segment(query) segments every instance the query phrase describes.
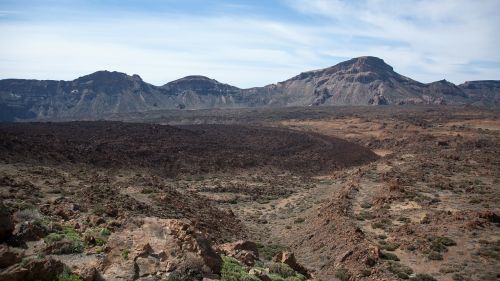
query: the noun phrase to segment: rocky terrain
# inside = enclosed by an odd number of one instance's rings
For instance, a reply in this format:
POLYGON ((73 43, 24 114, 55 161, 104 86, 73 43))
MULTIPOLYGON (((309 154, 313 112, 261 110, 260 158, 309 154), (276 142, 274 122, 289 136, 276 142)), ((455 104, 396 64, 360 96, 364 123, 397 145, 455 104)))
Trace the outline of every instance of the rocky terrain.
POLYGON ((0 280, 363 280, 496 280, 500 278, 499 264, 500 190, 500 123, 498 111, 456 106, 437 106, 426 106, 269 108, 255 109, 191 111, 175 110, 110 116, 114 120, 126 120, 134 123, 110 122, 21 123, 0 125, 0 280))
POLYGON ((376 105, 399 104, 462 104, 492 107, 499 107, 500 81, 471 81, 457 86, 444 80, 426 84, 418 82, 397 73, 381 59, 374 57, 358 57, 328 68, 302 73, 288 80, 266 86, 247 89, 241 89, 201 76, 188 76, 161 86, 156 86, 146 83, 137 75, 130 76, 124 73, 101 71, 70 81, 8 79, 0 80, 0 121, 31 120, 98 120, 110 114, 122 113, 145 112, 155 110, 182 109, 245 108, 336 105, 376 105))

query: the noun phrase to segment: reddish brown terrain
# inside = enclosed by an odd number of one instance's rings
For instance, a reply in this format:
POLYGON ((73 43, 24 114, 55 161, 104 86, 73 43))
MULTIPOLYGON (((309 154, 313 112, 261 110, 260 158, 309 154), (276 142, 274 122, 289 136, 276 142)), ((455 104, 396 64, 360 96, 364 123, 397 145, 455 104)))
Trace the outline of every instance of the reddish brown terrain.
POLYGON ((63 280, 61 276, 75 280, 256 280, 498 280, 500 276, 500 216, 500 117, 498 111, 463 107, 430 107, 340 107, 185 111, 163 111, 107 117, 134 123, 110 122, 21 123, 0 125, 0 179, 1 213, 0 280, 63 280))

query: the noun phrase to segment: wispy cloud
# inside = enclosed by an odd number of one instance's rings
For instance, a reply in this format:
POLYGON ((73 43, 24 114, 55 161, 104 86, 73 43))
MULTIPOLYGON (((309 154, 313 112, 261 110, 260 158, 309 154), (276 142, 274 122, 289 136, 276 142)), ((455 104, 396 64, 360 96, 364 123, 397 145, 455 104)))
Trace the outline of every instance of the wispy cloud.
POLYGON ((21 1, 23 6, 14 1, 4 7, 0 3, 0 36, 4 39, 0 45, 0 78, 15 77, 25 78, 70 79, 101 69, 107 69, 140 74, 146 81, 161 84, 186 75, 201 74, 242 87, 259 86, 286 79, 302 71, 329 66, 347 58, 365 55, 374 55, 383 58, 401 73, 426 82, 444 78, 456 82, 475 79, 500 79, 500 55, 498 51, 500 22, 494 13, 500 9, 499 1, 400 1, 372 0, 362 1, 290 0, 259 6, 259 1, 207 1, 187 0, 185 5, 174 5, 175 1, 146 1, 150 6, 135 7, 140 3, 132 1, 123 1, 119 9, 114 9, 113 1, 105 8, 92 6, 93 1, 74 1, 72 6, 63 1, 51 0, 46 5, 39 1, 21 1), (2 11, 17 10, 21 14, 2 16, 2 11))

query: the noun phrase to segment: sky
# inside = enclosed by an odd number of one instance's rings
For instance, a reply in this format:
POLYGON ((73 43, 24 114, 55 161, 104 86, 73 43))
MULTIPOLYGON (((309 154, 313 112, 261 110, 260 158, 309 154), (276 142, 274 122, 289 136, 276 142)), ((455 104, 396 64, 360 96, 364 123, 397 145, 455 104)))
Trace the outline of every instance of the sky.
POLYGON ((285 80, 305 71, 329 67, 350 58, 369 55, 382 58, 399 73, 425 83, 443 79, 459 84, 471 80, 500 79, 500 1, 496 0, 255 0, 141 0, 0 0, 0 79, 11 78, 69 80, 100 70, 117 71, 139 75, 147 82, 158 85, 189 75, 204 75, 222 82, 244 88, 265 85, 285 80))

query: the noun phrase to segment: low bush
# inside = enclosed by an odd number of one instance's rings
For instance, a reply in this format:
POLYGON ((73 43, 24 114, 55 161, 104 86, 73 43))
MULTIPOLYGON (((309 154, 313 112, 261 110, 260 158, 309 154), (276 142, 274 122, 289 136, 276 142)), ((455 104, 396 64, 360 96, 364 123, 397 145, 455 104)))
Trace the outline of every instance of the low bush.
POLYGON ((258 248, 259 256, 265 260, 266 260, 270 261, 274 256, 280 252, 281 252, 286 249, 284 246, 277 244, 267 244, 269 245, 258 244, 257 246, 258 248))
POLYGON ((379 241, 379 246, 382 250, 393 251, 399 248, 400 244, 386 241, 382 240, 379 241))
POLYGON ((260 281, 260 279, 255 276, 251 275, 246 272, 241 264, 234 258, 226 256, 222 256, 223 263, 221 273, 221 281, 260 281))
POLYGON ((397 276, 402 279, 408 279, 411 274, 413 274, 413 270, 409 267, 398 262, 393 261, 389 261, 389 265, 388 270, 393 273, 397 276))
POLYGON ((435 278, 427 274, 418 273, 415 277, 410 278, 411 281, 438 281, 435 278))
POLYGON ((395 254, 383 251, 381 251, 380 254, 380 258, 386 260, 399 261, 400 259, 395 254))
POLYGON ((341 281, 349 281, 352 275, 346 268, 338 268, 335 273, 335 277, 339 279, 341 281))

